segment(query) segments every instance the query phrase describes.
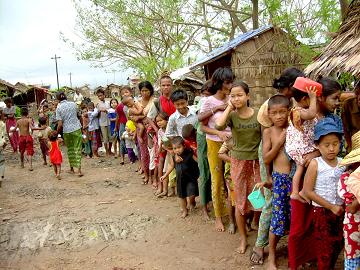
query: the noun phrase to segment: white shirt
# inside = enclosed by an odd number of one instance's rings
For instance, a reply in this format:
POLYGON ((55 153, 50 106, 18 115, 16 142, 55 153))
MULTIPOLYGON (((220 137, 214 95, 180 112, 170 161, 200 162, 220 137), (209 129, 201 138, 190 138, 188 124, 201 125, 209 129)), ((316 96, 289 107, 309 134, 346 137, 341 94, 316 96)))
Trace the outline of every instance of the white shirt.
MULTIPOLYGON (((316 160, 318 164, 317 175, 316 184, 315 182, 314 190, 316 194, 332 204, 340 205, 344 204, 342 200, 339 196, 337 192, 338 183, 340 179, 341 174, 343 173, 345 168, 336 166, 337 167, 332 167, 324 161, 322 157, 317 157, 316 160)), ((312 202, 313 206, 322 207, 316 203, 312 202)), ((338 164, 341 160, 341 158, 337 158, 338 164)))
POLYGON ((194 128, 195 128, 198 121, 197 113, 192 110, 192 109, 188 107, 189 109, 187 115, 185 116, 181 114, 176 110, 169 118, 169 119, 165 134, 167 137, 182 136, 182 129, 185 125, 190 124, 194 126, 194 128))
POLYGON ((81 93, 77 94, 75 91, 74 95, 74 99, 73 97, 74 102, 78 105, 80 105, 84 98, 83 97, 81 93))

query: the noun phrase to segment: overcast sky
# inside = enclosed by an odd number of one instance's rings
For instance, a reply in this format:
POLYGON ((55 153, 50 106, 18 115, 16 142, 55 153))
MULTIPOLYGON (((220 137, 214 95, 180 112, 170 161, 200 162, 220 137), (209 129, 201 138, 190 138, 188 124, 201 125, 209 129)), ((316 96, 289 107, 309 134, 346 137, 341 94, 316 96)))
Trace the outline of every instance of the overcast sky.
POLYGON ((82 61, 78 61, 68 46, 60 38, 60 32, 64 33, 66 37, 74 36, 74 29, 76 12, 72 4, 71 0, 0 0, 0 78, 14 84, 19 81, 28 84, 51 84, 51 88, 57 88, 55 66, 55 62, 51 58, 56 54, 61 57, 58 61, 59 77, 60 87, 66 85, 70 85, 69 73, 72 72, 72 86, 79 86, 89 83, 93 87, 113 83, 115 78, 115 83, 120 84, 126 83, 126 79, 132 72, 124 72, 106 73, 104 69, 91 68, 89 62, 82 61))

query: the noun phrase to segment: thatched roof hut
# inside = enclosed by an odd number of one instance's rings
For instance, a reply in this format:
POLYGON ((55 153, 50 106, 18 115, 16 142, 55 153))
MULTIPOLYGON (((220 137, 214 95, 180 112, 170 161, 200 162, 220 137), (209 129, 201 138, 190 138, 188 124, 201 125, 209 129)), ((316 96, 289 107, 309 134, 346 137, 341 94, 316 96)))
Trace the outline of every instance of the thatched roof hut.
POLYGON ((268 98, 276 92, 272 87, 272 83, 275 77, 278 77, 285 68, 293 66, 300 68, 300 69, 307 65, 304 62, 304 58, 299 49, 301 45, 295 38, 281 29, 269 25, 258 29, 247 32, 226 43, 222 46, 214 50, 201 59, 190 66, 191 71, 203 65, 206 79, 209 79, 217 68, 222 67, 231 67, 235 75, 236 79, 240 79, 244 81, 249 85, 252 105, 259 106, 268 98))
POLYGON ((23 83, 18 82, 15 86, 19 89, 21 90, 13 96, 14 103, 17 105, 23 106, 27 105, 31 103, 35 103, 37 107, 38 106, 39 106, 42 100, 47 99, 45 100, 51 99, 51 94, 50 94, 48 89, 43 87, 32 85, 27 85, 23 83))
POLYGON ((311 77, 316 77, 319 75, 327 76, 337 72, 346 72, 358 77, 360 77, 360 0, 353 0, 349 6, 347 14, 336 35, 333 39, 324 49, 321 55, 311 64, 304 71, 311 77))
POLYGON ((21 88, 20 90, 17 86, 10 83, 4 80, 0 79, 0 96, 3 97, 11 97, 20 92, 21 92, 21 88))

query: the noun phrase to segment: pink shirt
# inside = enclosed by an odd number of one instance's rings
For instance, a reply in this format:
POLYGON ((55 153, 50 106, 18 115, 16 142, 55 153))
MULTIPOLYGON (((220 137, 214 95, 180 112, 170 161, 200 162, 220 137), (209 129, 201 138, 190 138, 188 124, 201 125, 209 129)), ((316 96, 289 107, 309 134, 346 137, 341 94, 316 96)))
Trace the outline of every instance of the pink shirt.
POLYGON ((360 167, 359 167, 352 173, 351 173, 346 183, 349 188, 350 192, 354 194, 359 202, 360 200, 360 167))
MULTIPOLYGON (((228 98, 225 99, 225 101, 216 99, 214 96, 209 96, 204 102, 201 107, 200 112, 201 113, 206 112, 216 107, 224 104, 228 102, 228 98)), ((223 111, 217 111, 216 113, 209 118, 208 125, 206 125, 210 128, 215 129, 215 123, 218 118, 223 114, 223 111)), ((206 139, 213 140, 211 141, 221 142, 222 140, 216 135, 206 134, 206 139)), ((230 134, 231 134, 231 130, 228 126, 224 131, 230 134)))

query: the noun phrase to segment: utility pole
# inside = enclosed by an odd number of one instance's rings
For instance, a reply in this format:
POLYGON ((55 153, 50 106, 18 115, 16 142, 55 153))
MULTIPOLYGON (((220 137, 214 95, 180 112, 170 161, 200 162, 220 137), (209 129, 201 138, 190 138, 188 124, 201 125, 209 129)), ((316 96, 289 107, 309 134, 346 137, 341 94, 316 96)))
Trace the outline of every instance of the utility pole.
POLYGON ((59 85, 58 70, 57 59, 59 59, 62 57, 56 56, 56 55, 55 53, 55 57, 52 57, 50 58, 55 60, 56 69, 57 83, 57 87, 59 91, 59 85))
POLYGON ((72 89, 72 76, 71 78, 72 73, 71 72, 69 73, 70 79, 70 86, 72 89))

